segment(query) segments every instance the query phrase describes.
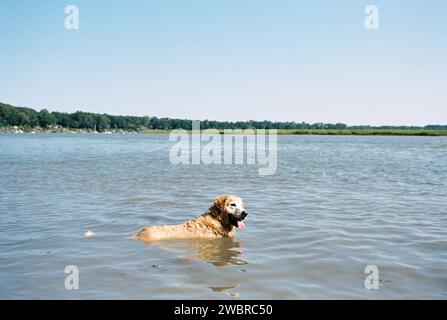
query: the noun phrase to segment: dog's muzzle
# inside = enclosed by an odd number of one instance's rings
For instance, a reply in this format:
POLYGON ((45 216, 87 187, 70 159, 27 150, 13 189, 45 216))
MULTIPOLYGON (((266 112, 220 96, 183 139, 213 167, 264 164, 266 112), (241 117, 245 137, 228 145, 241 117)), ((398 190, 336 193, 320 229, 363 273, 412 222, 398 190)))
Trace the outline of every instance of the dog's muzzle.
POLYGON ((230 222, 232 225, 242 230, 245 228, 245 225, 243 221, 247 216, 249 214, 245 211, 243 211, 238 217, 231 215, 229 216, 230 222))

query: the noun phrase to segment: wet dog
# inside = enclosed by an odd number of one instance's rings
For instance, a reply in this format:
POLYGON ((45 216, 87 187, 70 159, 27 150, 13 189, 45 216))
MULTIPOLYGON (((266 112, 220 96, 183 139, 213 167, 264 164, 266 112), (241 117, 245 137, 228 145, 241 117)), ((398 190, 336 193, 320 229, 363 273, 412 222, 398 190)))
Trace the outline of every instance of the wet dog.
POLYGON ((248 216, 241 198, 231 195, 220 195, 215 200, 213 206, 210 207, 208 212, 194 219, 178 225, 170 225, 146 227, 136 234, 135 238, 140 240, 147 241, 171 240, 182 239, 212 239, 229 237, 233 237, 235 233, 235 227, 243 230, 245 227, 243 220, 248 216))

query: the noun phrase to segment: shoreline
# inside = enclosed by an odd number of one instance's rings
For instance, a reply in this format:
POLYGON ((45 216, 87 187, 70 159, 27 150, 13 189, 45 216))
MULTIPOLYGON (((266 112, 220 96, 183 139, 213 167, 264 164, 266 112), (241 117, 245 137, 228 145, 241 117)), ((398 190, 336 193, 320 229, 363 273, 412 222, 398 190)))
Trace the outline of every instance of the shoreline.
MULTIPOLYGON (((346 135, 369 136, 447 136, 447 130, 438 130, 418 129, 414 130, 396 129, 277 129, 277 135, 346 135)), ((169 134, 174 130, 148 129, 134 130, 112 129, 114 130, 99 131, 84 129, 77 129, 57 127, 50 128, 13 126, 11 127, 0 127, 0 134, 48 134, 57 133, 80 134, 169 134)), ((252 134, 236 130, 233 130, 232 133, 237 134, 252 134)), ((190 130, 183 130, 190 134, 197 132, 190 130)), ((225 130, 217 130, 219 134, 223 134, 225 130)), ((253 129, 253 133, 257 133, 257 129, 253 129)), ((265 132, 266 134, 270 131, 266 128, 265 132)))

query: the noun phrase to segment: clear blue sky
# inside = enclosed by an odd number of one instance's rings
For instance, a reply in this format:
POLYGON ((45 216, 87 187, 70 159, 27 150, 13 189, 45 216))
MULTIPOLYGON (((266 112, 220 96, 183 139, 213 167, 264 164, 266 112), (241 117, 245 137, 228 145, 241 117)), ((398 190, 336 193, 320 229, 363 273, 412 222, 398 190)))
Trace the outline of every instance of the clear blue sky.
POLYGON ((406 0, 380 1, 345 0, 336 1, 260 0, 162 0, 145 1, 97 0, 92 1, 30 0, 0 0, 0 101, 16 105, 70 112, 78 110, 115 114, 148 115, 200 119, 231 120, 264 120, 323 122, 343 122, 349 124, 447 124, 447 0, 410 1, 406 0), (380 8, 380 30, 368 32, 364 27, 364 9, 370 3, 380 8), (80 30, 69 31, 64 28, 64 7, 70 4, 76 4, 80 11, 80 30))

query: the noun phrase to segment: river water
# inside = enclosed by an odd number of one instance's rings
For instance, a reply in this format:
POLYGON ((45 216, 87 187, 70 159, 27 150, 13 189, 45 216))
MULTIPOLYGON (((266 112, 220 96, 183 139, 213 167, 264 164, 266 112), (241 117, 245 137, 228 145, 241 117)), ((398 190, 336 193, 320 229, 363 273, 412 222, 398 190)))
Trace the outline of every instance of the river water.
POLYGON ((61 299, 339 299, 447 299, 447 137, 317 136, 278 136, 277 169, 274 175, 260 176, 256 165, 173 165, 168 158, 173 142, 165 135, 36 134, 2 134, 0 141, 0 298, 61 299), (150 244, 134 240, 130 236, 146 225, 180 223, 206 211, 217 194, 230 193, 242 197, 249 212, 244 232, 237 230, 235 239, 183 241, 172 241, 150 244), (79 268, 79 290, 68 290, 65 285, 66 278, 74 275, 63 272, 70 264, 79 268), (366 289, 366 266, 375 266, 378 271, 378 289, 366 289), (88 229, 94 233, 90 238, 83 235, 88 229))

